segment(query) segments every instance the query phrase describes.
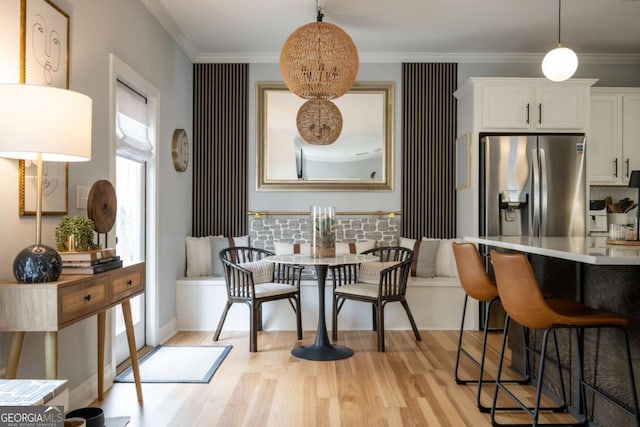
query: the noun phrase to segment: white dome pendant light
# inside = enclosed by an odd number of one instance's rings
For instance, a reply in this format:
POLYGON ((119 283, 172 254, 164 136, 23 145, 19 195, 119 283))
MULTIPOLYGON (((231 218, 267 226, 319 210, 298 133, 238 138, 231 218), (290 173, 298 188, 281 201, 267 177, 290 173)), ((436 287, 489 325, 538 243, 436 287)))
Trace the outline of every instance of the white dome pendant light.
POLYGON ((562 46, 560 37, 561 31, 561 0, 559 0, 558 15, 558 47, 548 52, 545 56, 542 62, 542 71, 546 78, 552 81, 559 82, 564 81, 572 77, 578 66, 578 58, 574 51, 568 48, 562 46))

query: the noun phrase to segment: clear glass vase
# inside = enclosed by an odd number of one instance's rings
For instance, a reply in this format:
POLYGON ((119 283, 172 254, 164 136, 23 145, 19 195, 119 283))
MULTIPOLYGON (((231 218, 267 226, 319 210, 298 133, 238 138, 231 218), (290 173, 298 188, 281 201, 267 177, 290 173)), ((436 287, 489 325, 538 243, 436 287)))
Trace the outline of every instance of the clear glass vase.
POLYGON ((335 208, 324 206, 311 206, 311 223, 312 231, 310 251, 312 257, 335 257, 335 208))

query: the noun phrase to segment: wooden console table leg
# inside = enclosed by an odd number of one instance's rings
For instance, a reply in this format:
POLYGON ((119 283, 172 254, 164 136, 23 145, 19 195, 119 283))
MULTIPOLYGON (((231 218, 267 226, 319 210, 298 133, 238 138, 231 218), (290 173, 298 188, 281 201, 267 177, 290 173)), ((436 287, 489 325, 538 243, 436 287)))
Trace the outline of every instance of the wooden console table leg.
POLYGON ((131 311, 130 300, 122 301, 122 309, 125 323, 127 338, 130 354, 131 365, 133 372, 138 401, 142 402, 143 399, 140 378, 139 366, 135 338, 134 329, 131 311))
POLYGON ((104 398, 104 363, 105 341, 105 334, 106 314, 105 310, 97 314, 97 329, 98 337, 97 346, 98 344, 97 353, 97 364, 98 392, 98 400, 102 401, 104 398))
POLYGON ((46 379, 58 379, 58 373, 57 368, 58 364, 57 333, 56 331, 46 331, 45 334, 45 361, 46 379))
POLYGON ((7 379, 13 379, 17 378, 17 374, 19 362, 25 334, 25 332, 13 332, 11 335, 9 352, 5 375, 7 379))

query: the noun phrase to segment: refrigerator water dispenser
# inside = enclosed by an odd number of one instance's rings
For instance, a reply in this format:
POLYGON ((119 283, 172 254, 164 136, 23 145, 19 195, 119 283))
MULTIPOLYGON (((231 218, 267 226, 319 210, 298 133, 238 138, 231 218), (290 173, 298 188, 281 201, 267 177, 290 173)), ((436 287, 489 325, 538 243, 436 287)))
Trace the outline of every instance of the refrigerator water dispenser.
POLYGON ((499 194, 500 222, 500 235, 508 236, 511 235, 521 235, 528 227, 525 226, 523 231, 523 224, 527 224, 527 209, 528 196, 526 192, 519 190, 502 190, 499 194))

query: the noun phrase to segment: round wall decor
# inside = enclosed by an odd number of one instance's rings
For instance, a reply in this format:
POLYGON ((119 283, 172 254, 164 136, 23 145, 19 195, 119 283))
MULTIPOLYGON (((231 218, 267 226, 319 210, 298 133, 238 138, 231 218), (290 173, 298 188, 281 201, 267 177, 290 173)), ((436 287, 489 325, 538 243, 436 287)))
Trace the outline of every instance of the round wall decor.
POLYGON ((190 151, 188 138, 185 130, 180 128, 174 130, 172 141, 172 158, 174 167, 176 171, 183 172, 186 170, 189 162, 189 157, 190 151))

